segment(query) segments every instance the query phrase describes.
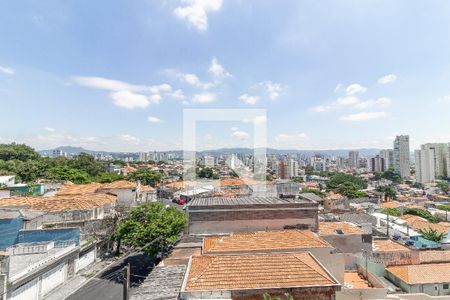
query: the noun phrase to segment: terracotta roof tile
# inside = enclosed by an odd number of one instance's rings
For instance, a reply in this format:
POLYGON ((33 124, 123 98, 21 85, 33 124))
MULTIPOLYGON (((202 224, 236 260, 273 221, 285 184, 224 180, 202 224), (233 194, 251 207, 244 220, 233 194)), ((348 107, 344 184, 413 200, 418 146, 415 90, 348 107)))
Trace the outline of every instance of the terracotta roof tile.
POLYGON ((373 240, 373 251, 376 252, 408 252, 411 250, 406 247, 402 245, 391 240, 373 240))
POLYGON ((196 256, 192 257, 191 264, 186 285, 186 291, 201 291, 226 290, 276 288, 289 288, 298 287, 339 285, 313 257, 308 253, 287 254, 266 254, 244 255, 204 256, 196 256))
POLYGON ((367 232, 353 224, 348 222, 320 222, 319 225, 319 235, 337 235, 339 230, 345 235, 356 234, 367 234, 367 232))
POLYGON ((397 202, 384 202, 379 205, 380 208, 397 208, 401 206, 401 204, 397 202))
POLYGON ((115 182, 100 184, 102 183, 80 184, 74 185, 74 184, 62 186, 58 191, 57 195, 68 195, 87 194, 98 193, 96 192, 112 189, 137 189, 137 183, 129 181, 124 180, 114 181, 115 182))
POLYGON ((405 282, 409 284, 423 284, 442 283, 446 283, 450 282, 450 263, 441 263, 437 264, 426 264, 414 265, 394 266, 386 268, 387 272, 388 271, 405 282))
POLYGON ((450 251, 428 250, 430 251, 421 251, 419 252, 420 262, 421 264, 426 263, 435 263, 446 262, 450 262, 450 251))
POLYGON ((344 279, 345 287, 348 289, 365 289, 372 288, 372 287, 368 285, 365 279, 362 275, 357 272, 344 272, 344 279))
POLYGON ((0 206, 24 206, 31 210, 46 211, 78 210, 91 209, 103 206, 104 205, 116 201, 117 196, 109 194, 86 194, 82 195, 60 195, 48 197, 17 197, 0 199, 0 206))
POLYGON ((203 245, 203 254, 211 254, 237 252, 245 253, 246 252, 273 250, 289 250, 313 248, 333 247, 316 234, 308 230, 281 230, 279 231, 263 231, 244 233, 235 233, 229 236, 217 236, 204 238, 203 245))

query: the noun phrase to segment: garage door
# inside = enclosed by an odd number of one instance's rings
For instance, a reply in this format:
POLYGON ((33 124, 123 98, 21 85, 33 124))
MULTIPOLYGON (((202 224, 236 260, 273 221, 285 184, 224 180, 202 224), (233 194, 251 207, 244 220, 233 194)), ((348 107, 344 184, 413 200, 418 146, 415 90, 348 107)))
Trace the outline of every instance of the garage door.
POLYGON ((67 266, 67 264, 63 264, 45 273, 42 277, 42 283, 41 290, 42 296, 46 295, 48 293, 56 287, 64 282, 67 266))
POLYGON ((39 296, 38 278, 35 279, 19 287, 12 291, 10 300, 38 300, 39 296))
POLYGON ((95 249, 92 250, 79 257, 76 267, 76 272, 88 266, 94 262, 95 260, 95 249))

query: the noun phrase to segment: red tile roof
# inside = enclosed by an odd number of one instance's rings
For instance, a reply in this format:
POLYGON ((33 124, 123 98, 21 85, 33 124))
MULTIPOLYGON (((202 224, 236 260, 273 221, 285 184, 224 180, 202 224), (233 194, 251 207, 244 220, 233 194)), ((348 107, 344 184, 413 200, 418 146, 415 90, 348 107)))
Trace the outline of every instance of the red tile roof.
POLYGON ((226 290, 253 289, 282 288, 307 287, 316 286, 330 286, 339 285, 317 261, 308 253, 288 253, 284 254, 265 254, 243 255, 205 256, 193 256, 191 260, 191 266, 189 271, 185 288, 186 291, 203 291, 226 290))

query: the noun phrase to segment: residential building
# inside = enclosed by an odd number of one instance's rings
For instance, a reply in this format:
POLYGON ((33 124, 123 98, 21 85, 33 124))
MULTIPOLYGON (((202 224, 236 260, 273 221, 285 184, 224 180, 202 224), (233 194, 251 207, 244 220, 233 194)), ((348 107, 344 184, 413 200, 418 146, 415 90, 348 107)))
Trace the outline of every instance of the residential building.
POLYGON ((351 223, 347 222, 319 222, 319 236, 329 243, 335 248, 344 253, 360 253, 364 251, 372 252, 372 235, 366 231, 355 225, 351 223))
POLYGON ((416 181, 420 183, 430 183, 434 181, 436 177, 435 178, 436 173, 435 166, 436 168, 435 162, 436 164, 435 155, 435 149, 429 148, 424 148, 419 150, 415 150, 415 171, 416 181))
POLYGON ((385 167, 386 170, 388 170, 392 168, 394 168, 394 151, 391 149, 383 149, 385 150, 381 150, 379 155, 384 159, 385 167))
POLYGON ((15 175, 8 175, 4 176, 0 176, 0 187, 2 186, 6 186, 4 187, 15 185, 15 175))
POLYGON ((358 161, 359 163, 359 152, 357 151, 349 151, 349 156, 348 165, 350 169, 357 169, 359 166, 358 161))
POLYGON ((335 293, 341 289, 341 285, 323 266, 311 253, 287 253, 220 255, 193 256, 190 261, 180 295, 180 299, 260 299, 265 292, 273 296, 282 296, 286 293, 290 294, 296 299, 304 300, 309 299, 335 299, 335 293))
POLYGON ((377 156, 371 158, 370 160, 369 171, 374 173, 378 173, 383 172, 386 170, 384 158, 379 155, 375 155, 377 156))
POLYGON ((450 263, 438 263, 434 264, 405 265, 401 266, 393 266, 386 268, 387 278, 389 279, 398 286, 402 288, 402 290, 408 293, 424 293, 433 296, 449 295, 450 291, 450 263))
POLYGON ((403 178, 406 178, 410 176, 410 150, 409 135, 400 135, 395 138, 394 143, 393 152, 394 150, 394 171, 398 174, 403 178))
POLYGON ((204 156, 204 166, 209 168, 213 168, 215 165, 215 158, 212 156, 206 156, 208 155, 204 156))
POLYGON ((191 234, 224 234, 234 232, 265 230, 283 229, 288 228, 309 229, 316 232, 318 228, 318 203, 310 200, 300 199, 269 197, 215 198, 197 198, 192 200, 187 206, 188 222, 188 232, 191 234))

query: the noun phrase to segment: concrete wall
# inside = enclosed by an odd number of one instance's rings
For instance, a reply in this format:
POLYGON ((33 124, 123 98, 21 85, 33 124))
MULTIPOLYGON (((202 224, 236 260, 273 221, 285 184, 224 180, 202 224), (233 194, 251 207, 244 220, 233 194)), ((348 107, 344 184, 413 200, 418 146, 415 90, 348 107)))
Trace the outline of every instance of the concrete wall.
POLYGON ((334 247, 341 252, 346 253, 360 253, 364 251, 372 252, 372 236, 369 234, 347 234, 341 235, 335 234, 333 235, 321 235, 322 238, 328 242, 334 247))
POLYGON ((245 205, 225 206, 203 207, 188 207, 188 230, 190 234, 208 234, 229 233, 239 231, 252 231, 261 230, 282 229, 286 226, 305 225, 313 231, 317 231, 318 225, 317 206, 302 207, 303 204, 290 203, 286 205, 245 205))
POLYGON ((373 252, 373 258, 378 261, 382 262, 386 267, 391 266, 399 265, 420 264, 420 258, 419 251, 409 250, 411 251, 407 251, 385 252, 386 251, 380 252, 373 252))

